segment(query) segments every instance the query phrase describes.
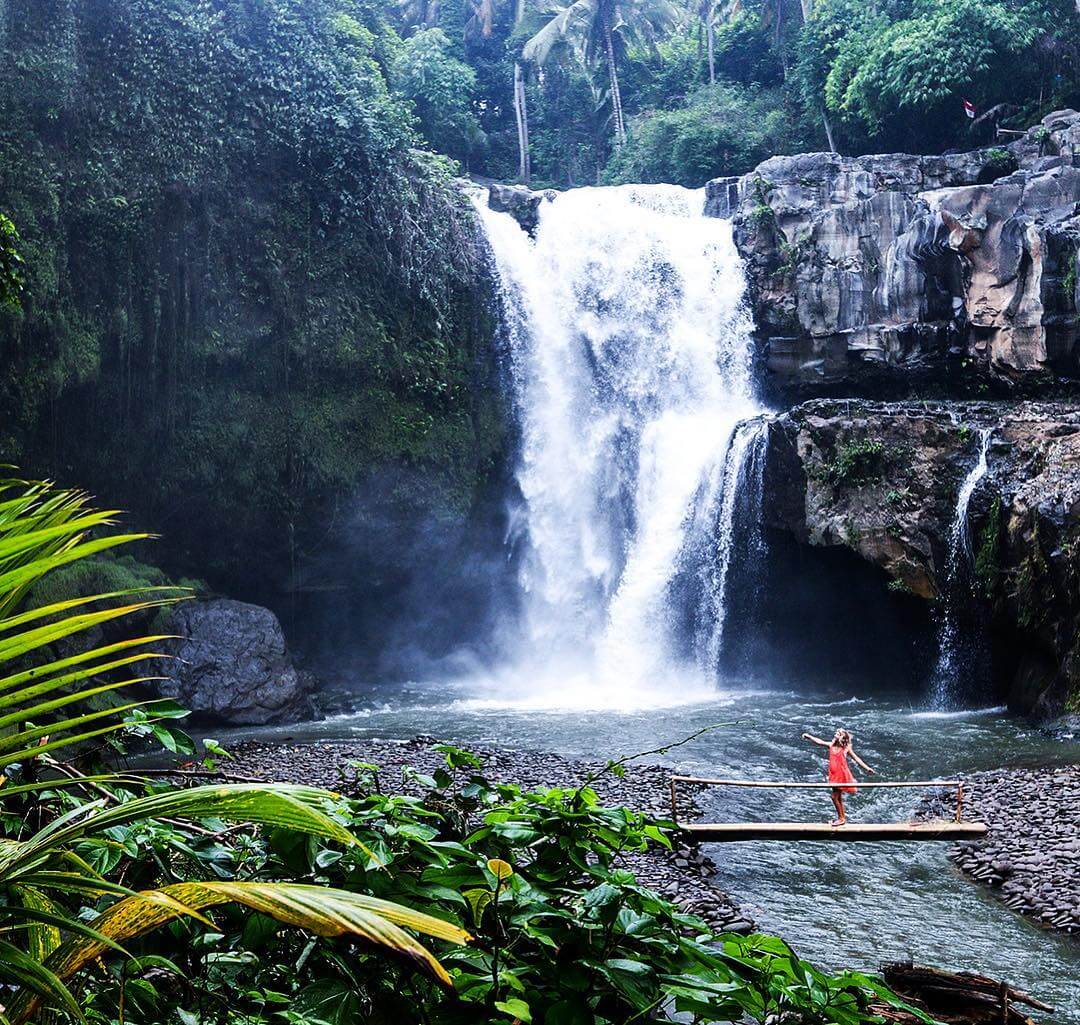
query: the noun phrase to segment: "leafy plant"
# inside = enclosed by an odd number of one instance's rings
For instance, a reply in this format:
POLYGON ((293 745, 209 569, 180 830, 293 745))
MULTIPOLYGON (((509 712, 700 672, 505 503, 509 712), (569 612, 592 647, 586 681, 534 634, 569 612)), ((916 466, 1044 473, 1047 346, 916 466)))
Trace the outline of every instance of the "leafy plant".
POLYGON ((872 439, 863 439, 844 443, 837 450, 833 459, 819 466, 815 474, 816 478, 835 487, 864 485, 880 479, 883 475, 888 456, 885 446, 882 442, 872 439))
POLYGON ((16 312, 21 308, 19 299, 24 285, 23 260, 18 249, 20 239, 14 224, 6 215, 0 212, 0 311, 16 312))
POLYGON ((283 922, 324 935, 350 934, 409 958, 445 985, 450 979, 434 957, 402 927, 458 944, 468 938, 465 930, 425 914, 360 894, 263 881, 188 881, 136 891, 105 876, 119 861, 95 843, 139 822, 210 818, 266 825, 355 847, 359 842, 329 814, 334 795, 308 787, 243 784, 171 790, 123 799, 108 787, 110 776, 88 777, 55 761, 53 755, 125 729, 125 713, 152 707, 152 702, 127 701, 90 711, 77 711, 88 699, 106 700, 118 691, 154 678, 129 675, 131 668, 161 657, 147 648, 162 636, 137 637, 107 645, 59 649, 104 624, 178 599, 156 597, 156 588, 73 597, 20 611, 24 597, 49 573, 146 536, 100 532, 113 525, 113 512, 92 510, 83 494, 11 479, 0 482, 0 663, 6 674, 0 677, 0 768, 22 780, 4 787, 0 798, 5 816, 18 816, 19 835, 0 840, 0 890, 7 937, 0 940, 0 979, 16 988, 2 1019, 15 1025, 36 1018, 42 1005, 82 1015, 68 983, 109 950, 182 917, 210 924, 203 910, 227 902, 238 902, 283 922), (51 816, 40 800, 75 786, 95 796, 51 816), (64 906, 71 897, 115 898, 87 921, 64 906), (59 772, 60 778, 35 779, 42 765, 59 772), (95 868, 95 854, 106 856, 95 868))
MULTIPOLYGON (((274 1020, 275 1006, 346 1025, 369 1020, 362 1008, 382 1021, 423 1021, 436 1025, 544 1023, 664 1022, 676 1008, 702 1021, 761 1020, 786 1010, 807 1015, 807 1020, 847 1025, 868 1020, 875 1006, 901 1006, 876 979, 857 973, 826 974, 801 959, 781 940, 764 936, 722 936, 639 882, 627 860, 656 844, 669 845, 669 826, 624 808, 603 807, 590 786, 530 791, 486 778, 475 755, 444 745, 445 765, 429 776, 405 768, 400 784, 370 765, 357 765, 345 785, 358 795, 340 802, 335 816, 360 842, 354 846, 328 845, 278 830, 256 846, 227 844, 214 855, 218 869, 230 874, 292 876, 401 903, 420 905, 474 935, 473 943, 439 955, 457 994, 449 1001, 428 977, 404 978, 370 957, 344 964, 322 941, 304 950, 304 983, 284 968, 290 956, 272 930, 237 919, 219 925, 223 934, 210 950, 177 953, 176 971, 210 988, 199 1022, 233 1021, 214 1006, 252 1022, 274 1020)), ((142 1021, 164 1021, 169 1003, 167 991, 140 994, 142 1021)), ((91 1006, 106 1021, 115 1017, 115 987, 91 1006)), ((196 858, 210 858, 210 847, 195 841, 188 848, 196 858)))

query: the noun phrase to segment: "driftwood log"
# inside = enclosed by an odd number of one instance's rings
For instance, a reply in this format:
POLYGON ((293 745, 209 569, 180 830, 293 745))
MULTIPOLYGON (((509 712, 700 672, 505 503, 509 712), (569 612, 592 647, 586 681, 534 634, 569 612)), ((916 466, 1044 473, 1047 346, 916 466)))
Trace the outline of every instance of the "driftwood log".
MULTIPOLYGON (((892 990, 913 1006, 950 1025, 1037 1025, 1027 1012, 1027 1007, 1051 1015, 1055 1009, 1005 982, 969 972, 956 973, 908 962, 886 964, 883 970, 885 980, 892 990)), ((909 1014, 876 1005, 873 1010, 888 1022, 898 1025, 915 1025, 917 1019, 909 1014)))

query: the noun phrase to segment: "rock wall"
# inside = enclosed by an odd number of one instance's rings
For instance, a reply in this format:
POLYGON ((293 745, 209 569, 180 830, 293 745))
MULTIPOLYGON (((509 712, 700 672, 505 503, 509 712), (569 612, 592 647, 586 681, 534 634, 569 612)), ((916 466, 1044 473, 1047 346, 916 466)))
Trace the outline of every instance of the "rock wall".
POLYGON ((996 680, 992 683, 1014 710, 1041 715, 1055 714, 1080 699, 1080 411, 1060 403, 886 403, 818 400, 801 404, 771 421, 765 481, 766 526, 814 547, 844 546, 883 571, 882 583, 936 603, 949 585, 948 540, 962 483, 979 455, 979 427, 991 428, 987 475, 973 497, 970 514, 972 540, 970 604, 986 625, 996 680))
POLYGON ((750 294, 767 370, 765 388, 779 398, 827 395, 901 396, 932 391, 939 394, 1032 394, 1074 384, 1080 377, 1080 335, 1077 257, 1080 243, 1080 113, 1065 110, 1051 115, 1011 145, 930 157, 896 154, 847 157, 824 153, 772 158, 741 179, 716 179, 707 185, 707 210, 714 215, 733 217, 737 244, 746 259, 750 294))

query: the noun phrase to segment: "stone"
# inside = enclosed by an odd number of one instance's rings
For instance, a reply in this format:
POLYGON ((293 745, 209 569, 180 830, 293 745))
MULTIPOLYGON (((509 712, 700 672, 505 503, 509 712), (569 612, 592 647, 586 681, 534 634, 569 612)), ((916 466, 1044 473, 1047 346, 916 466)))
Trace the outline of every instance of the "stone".
POLYGON ((907 403, 813 400, 769 421, 761 506, 767 527, 787 534, 801 544, 821 548, 845 547, 884 572, 894 589, 933 602, 948 587, 949 543, 960 485, 978 457, 979 427, 992 430, 987 473, 969 507, 974 559, 982 558, 983 615, 989 633, 1013 639, 1000 664, 1008 663, 1007 698, 1010 709, 1041 719, 1063 713, 1071 695, 1080 694, 1080 591, 1073 584, 1080 574, 1080 410, 1065 404, 1029 402, 907 403), (853 463, 851 453, 866 453, 863 465, 853 463))
POLYGON ((780 396, 905 394, 919 386, 1037 392, 1080 371, 1080 284, 1076 270, 1080 231, 1080 112, 1056 111, 1011 145, 938 156, 895 154, 852 157, 821 153, 771 158, 740 179, 718 178, 706 186, 706 212, 732 219, 736 243, 746 263, 749 292, 768 376, 766 389, 780 396))
POLYGON ((195 721, 227 725, 260 725, 295 720, 311 714, 310 695, 314 680, 294 667, 278 618, 267 608, 228 599, 190 601, 177 605, 170 616, 165 630, 181 638, 162 646, 165 653, 175 657, 162 663, 161 674, 166 678, 159 686, 160 692, 190 710, 195 721))
POLYGON ((539 210, 542 203, 557 196, 557 190, 532 190, 525 186, 501 184, 495 183, 488 186, 488 205, 494 211, 506 213, 513 217, 527 233, 534 234, 539 222, 539 210))

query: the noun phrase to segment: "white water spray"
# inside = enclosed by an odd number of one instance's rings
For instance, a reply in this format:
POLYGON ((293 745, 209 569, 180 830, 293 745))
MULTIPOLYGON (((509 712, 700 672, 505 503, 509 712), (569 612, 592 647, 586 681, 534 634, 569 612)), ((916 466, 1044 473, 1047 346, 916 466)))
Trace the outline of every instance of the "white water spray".
POLYGON ((514 673, 538 699, 595 707, 636 705, 687 699, 711 686, 704 673, 689 684, 674 630, 680 610, 672 607, 670 587, 704 504, 713 502, 736 423, 759 411, 752 395, 750 321, 743 302, 744 276, 727 221, 703 217, 704 194, 670 186, 573 189, 542 205, 534 240, 511 218, 477 203, 493 251, 509 350, 521 446, 516 474, 523 500, 523 616, 520 661, 514 673))
POLYGON ((965 589, 970 580, 973 557, 969 516, 970 501, 978 485, 987 473, 989 448, 992 432, 991 428, 982 428, 979 432, 979 453, 976 461, 964 479, 958 493, 956 509, 949 537, 947 576, 943 590, 943 606, 938 635, 938 656, 933 678, 932 697, 934 708, 939 711, 951 707, 960 696, 962 663, 958 617, 965 589))
POLYGON ((760 417, 738 424, 732 436, 715 485, 710 487, 709 497, 704 504, 705 512, 703 527, 714 549, 714 557, 700 560, 700 571, 702 583, 694 642, 695 657, 700 669, 711 675, 718 674, 724 645, 730 598, 730 577, 734 557, 759 555, 762 547, 760 503, 763 485, 764 459, 768 436, 768 420, 760 417), (754 507, 740 517, 741 508, 747 502, 754 507), (737 536, 741 525, 744 536, 737 536))

